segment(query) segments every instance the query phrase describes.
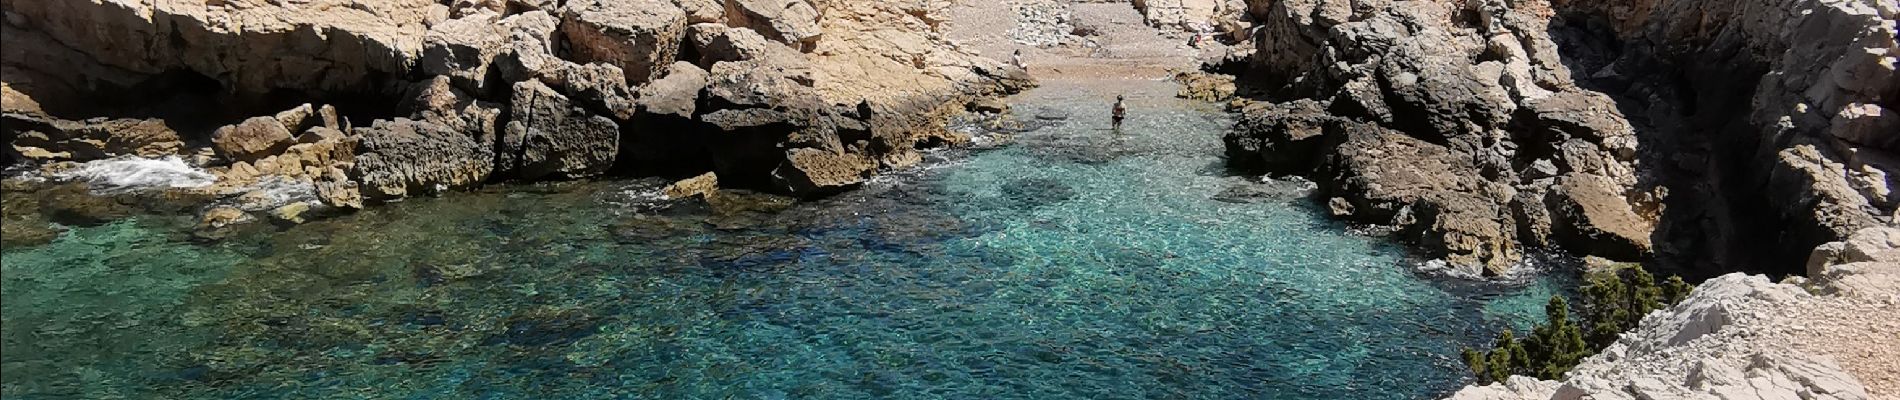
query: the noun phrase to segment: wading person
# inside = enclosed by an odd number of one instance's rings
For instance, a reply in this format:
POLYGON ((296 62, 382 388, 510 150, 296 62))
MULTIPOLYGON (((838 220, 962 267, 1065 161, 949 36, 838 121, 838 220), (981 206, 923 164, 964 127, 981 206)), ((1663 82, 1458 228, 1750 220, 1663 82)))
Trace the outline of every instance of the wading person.
POLYGON ((1125 117, 1126 110, 1125 105, 1125 97, 1122 95, 1118 95, 1112 110, 1112 126, 1114 130, 1119 130, 1125 117))

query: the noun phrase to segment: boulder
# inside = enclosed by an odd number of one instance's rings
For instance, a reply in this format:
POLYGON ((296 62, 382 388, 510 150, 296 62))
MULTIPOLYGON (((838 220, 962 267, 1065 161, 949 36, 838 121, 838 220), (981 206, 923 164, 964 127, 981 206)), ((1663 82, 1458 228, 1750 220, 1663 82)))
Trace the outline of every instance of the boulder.
POLYGON ((293 135, 278 119, 271 117, 252 117, 240 123, 219 128, 213 133, 212 141, 218 155, 229 161, 253 161, 280 153, 294 143, 293 135))
POLYGON ((1624 261, 1636 261, 1645 258, 1652 250, 1650 238, 1654 230, 1653 224, 1636 214, 1622 188, 1607 177, 1578 173, 1560 178, 1556 190, 1546 198, 1553 217, 1551 237, 1554 243, 1588 254, 1624 261))
POLYGON ((575 59, 584 62, 604 62, 622 68, 627 83, 642 84, 659 75, 664 67, 675 60, 686 26, 686 14, 668 0, 574 0, 563 6, 560 32, 569 44, 575 59))
MULTIPOLYGON (((1257 103, 1242 109, 1240 117, 1231 131, 1224 136, 1229 166, 1248 172, 1284 174, 1309 172, 1316 167, 1327 150, 1326 125, 1338 119, 1325 111, 1323 105, 1313 100, 1303 99, 1285 103, 1257 103)), ((1334 132, 1347 128, 1343 126, 1335 126, 1334 132)))
POLYGON ((396 108, 412 119, 437 125, 444 128, 465 134, 479 143, 495 143, 499 138, 499 129, 497 125, 501 112, 498 105, 480 100, 455 87, 451 78, 446 76, 438 76, 430 80, 413 84, 396 108))
POLYGON ((335 108, 329 105, 315 106, 307 103, 291 109, 278 113, 272 116, 292 133, 302 133, 312 128, 319 127, 335 130, 346 129, 342 126, 343 121, 339 116, 335 108))
POLYGON ((425 74, 450 77, 458 87, 478 93, 489 93, 489 68, 499 54, 506 48, 510 38, 508 29, 501 24, 501 13, 484 11, 460 17, 431 26, 424 39, 421 55, 418 60, 418 67, 425 74))
MULTIPOLYGON (((381 120, 370 126, 354 128, 353 135, 359 138, 355 151, 356 159, 349 172, 352 181, 360 182, 361 198, 372 201, 388 200, 411 196, 436 194, 450 190, 470 187, 486 180, 494 170, 494 145, 481 143, 461 132, 436 124, 400 118, 393 120, 381 120)), ((335 194, 339 198, 350 198, 349 194, 335 194)))
POLYGON ((803 51, 811 51, 823 34, 819 21, 819 10, 806 0, 725 0, 729 11, 726 16, 728 20, 727 25, 746 28, 756 31, 768 38, 794 47, 803 51))
POLYGON ((689 24, 710 23, 721 23, 725 22, 726 7, 723 0, 675 0, 675 2, 686 15, 689 24))
POLYGON ((663 188, 663 193, 670 199, 681 199, 698 196, 709 196, 719 190, 717 174, 709 172, 693 177, 677 181, 663 188))
POLYGON ((803 58, 793 49, 783 44, 773 42, 754 30, 742 27, 729 27, 722 24, 705 23, 692 25, 688 30, 688 37, 701 58, 692 61, 702 68, 711 68, 718 62, 759 60, 771 60, 785 64, 802 62, 803 58))
POLYGON ((812 148, 797 148, 786 151, 786 162, 772 172, 774 180, 785 192, 808 196, 812 196, 834 193, 851 188, 866 181, 878 167, 876 162, 857 155, 812 148))
POLYGON ((665 115, 686 118, 693 118, 701 93, 707 86, 709 82, 708 72, 690 63, 684 62, 677 62, 668 68, 667 74, 662 78, 640 88, 638 94, 640 111, 647 114, 665 115))
POLYGON ((510 120, 498 146, 498 169, 503 173, 522 179, 537 179, 545 177, 577 178, 600 174, 612 167, 619 150, 619 125, 607 118, 591 114, 574 106, 566 97, 537 81, 524 81, 515 84, 509 111, 510 120))
POLYGON ((1513 196, 1508 186, 1486 182, 1478 175, 1476 166, 1444 147, 1376 126, 1341 122, 1338 127, 1345 139, 1323 163, 1317 180, 1328 195, 1344 199, 1333 208, 1349 213, 1340 216, 1357 222, 1395 226, 1420 245, 1430 256, 1443 259, 1452 266, 1469 272, 1496 275, 1505 273, 1522 256, 1516 245, 1515 225, 1505 204, 1513 196))

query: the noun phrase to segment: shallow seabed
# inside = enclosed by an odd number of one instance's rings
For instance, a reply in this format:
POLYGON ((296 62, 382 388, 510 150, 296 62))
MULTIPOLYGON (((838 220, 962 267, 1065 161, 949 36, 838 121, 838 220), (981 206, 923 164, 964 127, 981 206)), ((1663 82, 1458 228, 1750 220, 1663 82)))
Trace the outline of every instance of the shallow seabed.
POLYGON ((1172 98, 1172 83, 1139 81, 1087 84, 1054 81, 1013 101, 1023 118, 1050 117, 1054 126, 1014 135, 1014 143, 991 150, 935 152, 932 167, 881 178, 859 191, 793 206, 754 196, 652 210, 630 206, 652 190, 651 183, 623 181, 510 186, 373 208, 353 215, 208 245, 189 242, 169 218, 150 217, 73 230, 52 244, 4 252, 3 393, 7 399, 121 398, 396 399, 838 399, 861 398, 1042 399, 1429 398, 1449 392, 1465 380, 1457 348, 1486 341, 1497 329, 1533 322, 1556 283, 1547 277, 1505 286, 1419 277, 1402 248, 1348 232, 1285 188, 1226 173, 1218 156, 1227 116, 1204 105, 1172 98), (1130 95, 1130 124, 1118 133, 1107 129, 1108 102, 1116 91, 1130 95))

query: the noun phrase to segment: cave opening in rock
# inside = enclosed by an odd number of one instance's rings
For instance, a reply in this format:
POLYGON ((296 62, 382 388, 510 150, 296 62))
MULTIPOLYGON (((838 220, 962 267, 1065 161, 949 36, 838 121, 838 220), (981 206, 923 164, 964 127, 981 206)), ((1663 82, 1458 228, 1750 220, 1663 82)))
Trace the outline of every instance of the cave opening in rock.
POLYGON ((1581 87, 1610 96, 1635 130, 1640 150, 1636 166, 1641 188, 1661 188, 1667 193, 1651 240, 1655 245, 1655 269, 1665 274, 1678 274, 1698 280, 1733 271, 1796 275, 1810 248, 1826 240, 1785 234, 1793 227, 1778 214, 1762 192, 1767 179, 1759 152, 1763 144, 1748 121, 1750 98, 1768 67, 1735 49, 1709 48, 1673 54, 1648 41, 1619 39, 1608 21, 1591 13, 1562 13, 1551 22, 1549 32, 1563 62, 1581 87), (1761 243, 1765 237, 1776 243, 1761 243))

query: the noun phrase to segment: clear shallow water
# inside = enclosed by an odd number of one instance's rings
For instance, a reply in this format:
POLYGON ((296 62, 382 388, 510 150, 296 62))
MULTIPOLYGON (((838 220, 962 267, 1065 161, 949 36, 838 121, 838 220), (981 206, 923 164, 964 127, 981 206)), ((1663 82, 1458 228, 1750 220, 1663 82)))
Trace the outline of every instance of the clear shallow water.
POLYGON ((1015 99, 1021 115, 1059 108, 1072 117, 1053 127, 1020 134, 1009 147, 972 153, 944 153, 935 168, 900 174, 845 195, 784 209, 768 201, 716 207, 685 203, 654 213, 622 206, 651 188, 627 181, 508 187, 380 207, 349 216, 211 245, 192 244, 164 217, 75 229, 53 244, 4 252, 3 393, 9 399, 97 398, 426 399, 653 398, 795 399, 800 398, 1335 398, 1402 399, 1436 397, 1464 383, 1457 348, 1485 341, 1497 328, 1530 323, 1557 283, 1547 279, 1508 285, 1429 280, 1414 274, 1402 248, 1350 234, 1293 196, 1224 172, 1217 157, 1225 116, 1172 97, 1172 84, 1139 81, 1102 88, 1055 84, 1015 99), (1131 93, 1131 119, 1121 135, 1105 129, 1107 106, 1098 99, 1108 90, 1131 93))

